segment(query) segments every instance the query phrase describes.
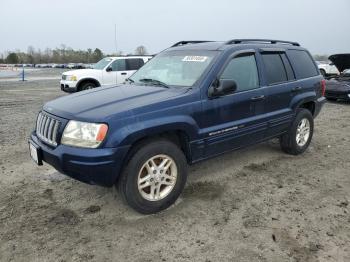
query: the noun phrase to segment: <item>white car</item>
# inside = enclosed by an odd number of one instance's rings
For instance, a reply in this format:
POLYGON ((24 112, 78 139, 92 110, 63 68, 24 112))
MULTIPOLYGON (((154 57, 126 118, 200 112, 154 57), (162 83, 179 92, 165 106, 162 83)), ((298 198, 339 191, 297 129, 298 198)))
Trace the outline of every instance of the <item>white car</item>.
POLYGON ((114 85, 124 83, 126 79, 130 77, 137 70, 152 58, 152 56, 126 56, 122 57, 108 57, 104 58, 95 64, 92 69, 84 69, 68 71, 63 73, 60 83, 61 90, 67 92, 75 92, 90 89, 97 87, 111 86, 114 85))
POLYGON ((317 64, 319 69, 323 76, 338 75, 339 73, 336 66, 333 63, 329 62, 320 61, 316 61, 317 64))

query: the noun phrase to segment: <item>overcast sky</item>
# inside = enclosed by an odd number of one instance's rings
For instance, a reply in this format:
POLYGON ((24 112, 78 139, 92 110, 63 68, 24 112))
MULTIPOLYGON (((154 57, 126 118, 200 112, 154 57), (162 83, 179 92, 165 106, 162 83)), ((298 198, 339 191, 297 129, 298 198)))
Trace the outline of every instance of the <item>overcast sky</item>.
POLYGON ((126 53, 133 52, 138 45, 145 45, 149 53, 155 53, 180 40, 226 40, 236 38, 267 38, 297 41, 310 50, 313 54, 328 54, 344 52, 350 52, 350 35, 349 30, 350 0, 214 0, 175 0, 171 1, 163 0, 62 0, 58 1, 40 0, 0 0, 0 53, 5 51, 19 49, 26 52, 28 45, 43 49, 59 47, 62 43, 75 49, 99 48, 106 53, 115 52, 114 25, 117 24, 117 49, 126 53))

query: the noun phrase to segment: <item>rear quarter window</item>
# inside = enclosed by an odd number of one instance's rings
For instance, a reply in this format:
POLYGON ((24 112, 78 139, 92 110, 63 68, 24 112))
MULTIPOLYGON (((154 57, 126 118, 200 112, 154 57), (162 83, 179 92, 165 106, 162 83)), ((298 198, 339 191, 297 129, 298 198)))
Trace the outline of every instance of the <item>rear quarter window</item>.
POLYGON ((315 76, 319 74, 318 70, 313 62, 313 61, 309 53, 303 50, 287 50, 287 55, 293 67, 296 74, 297 79, 300 79, 307 78, 315 76))

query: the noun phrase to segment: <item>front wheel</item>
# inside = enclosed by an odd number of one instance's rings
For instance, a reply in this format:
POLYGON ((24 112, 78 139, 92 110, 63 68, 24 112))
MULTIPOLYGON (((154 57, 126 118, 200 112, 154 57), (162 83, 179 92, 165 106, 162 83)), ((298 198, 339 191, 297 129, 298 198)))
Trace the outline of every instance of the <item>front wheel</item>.
POLYGON ((83 83, 80 88, 80 92, 81 91, 92 89, 96 87, 96 85, 94 83, 90 82, 85 82, 87 83, 83 83))
POLYGON ((185 185, 187 177, 187 164, 186 159, 182 151, 173 143, 167 140, 155 140, 144 144, 135 151, 122 174, 118 182, 119 191, 123 198, 132 208, 141 213, 146 214, 156 213, 167 208, 174 203, 181 193, 185 185))
POLYGON ((306 150, 310 143, 313 135, 313 131, 314 125, 313 117, 310 111, 306 109, 298 109, 297 114, 291 126, 289 131, 280 137, 280 144, 283 151, 289 154, 296 155, 303 153, 306 150))

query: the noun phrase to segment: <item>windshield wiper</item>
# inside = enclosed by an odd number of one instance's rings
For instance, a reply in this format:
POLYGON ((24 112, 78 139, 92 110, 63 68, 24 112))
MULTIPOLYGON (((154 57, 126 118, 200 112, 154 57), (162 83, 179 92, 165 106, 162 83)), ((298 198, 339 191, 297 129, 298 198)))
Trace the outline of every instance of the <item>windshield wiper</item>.
POLYGON ((160 81, 155 79, 148 78, 145 78, 141 79, 138 81, 152 84, 159 86, 166 87, 164 88, 169 88, 169 86, 163 82, 160 81))
POLYGON ((134 83, 134 80, 133 80, 129 78, 125 79, 125 81, 130 83, 134 83))

